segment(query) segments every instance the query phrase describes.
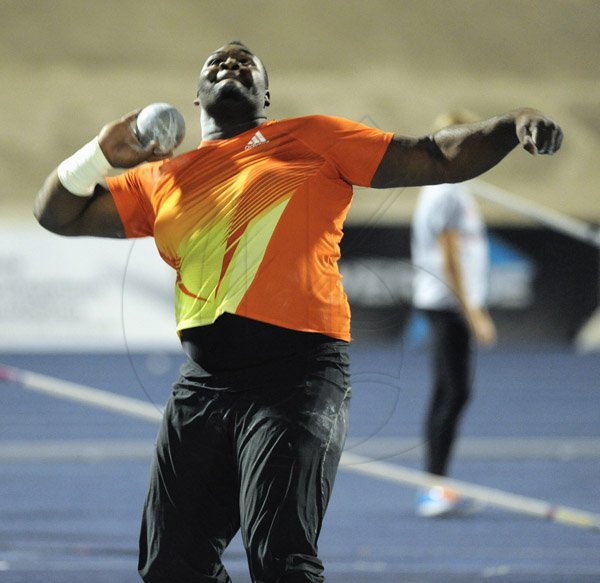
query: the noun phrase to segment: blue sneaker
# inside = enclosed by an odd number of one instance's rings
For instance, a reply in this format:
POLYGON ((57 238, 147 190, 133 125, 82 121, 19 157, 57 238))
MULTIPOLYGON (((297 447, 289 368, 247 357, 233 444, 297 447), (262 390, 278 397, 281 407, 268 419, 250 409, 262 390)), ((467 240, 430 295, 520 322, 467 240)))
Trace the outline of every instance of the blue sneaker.
POLYGON ((419 492, 417 496, 417 515, 424 517, 464 516, 476 512, 482 508, 472 500, 461 497, 458 493, 446 487, 440 486, 436 486, 428 490, 419 492))

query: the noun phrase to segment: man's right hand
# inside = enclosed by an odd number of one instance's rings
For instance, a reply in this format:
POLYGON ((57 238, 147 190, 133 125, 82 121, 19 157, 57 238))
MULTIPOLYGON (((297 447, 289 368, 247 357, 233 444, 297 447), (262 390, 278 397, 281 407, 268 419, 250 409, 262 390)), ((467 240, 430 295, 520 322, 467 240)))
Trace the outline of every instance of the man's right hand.
POLYGON ((103 127, 98 136, 98 141, 104 155, 110 164, 116 168, 129 168, 144 162, 161 160, 172 156, 174 152, 161 153, 158 149, 158 142, 154 140, 148 143, 146 147, 142 146, 135 133, 135 121, 141 109, 136 109, 118 120, 108 123, 103 127))

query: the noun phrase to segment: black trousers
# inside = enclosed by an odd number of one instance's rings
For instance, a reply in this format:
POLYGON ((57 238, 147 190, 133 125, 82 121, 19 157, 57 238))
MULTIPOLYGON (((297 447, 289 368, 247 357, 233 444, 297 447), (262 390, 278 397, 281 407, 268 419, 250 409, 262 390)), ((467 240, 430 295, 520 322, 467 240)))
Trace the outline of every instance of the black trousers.
POLYGON ((429 407, 426 414, 424 431, 427 442, 425 466, 426 472, 446 476, 461 416, 470 397, 472 376, 472 342, 470 330, 461 314, 448 310, 423 310, 430 324, 431 338, 431 356, 432 386, 429 407))
POLYGON ((139 573, 147 583, 231 582, 221 559, 223 551, 240 528, 253 582, 269 583, 324 582, 323 565, 317 555, 317 541, 334 482, 347 430, 350 394, 349 359, 346 349, 321 347, 290 365, 280 379, 265 378, 264 386, 245 390, 200 388, 194 377, 193 364, 182 367, 182 374, 167 405, 158 437, 140 535, 139 573))

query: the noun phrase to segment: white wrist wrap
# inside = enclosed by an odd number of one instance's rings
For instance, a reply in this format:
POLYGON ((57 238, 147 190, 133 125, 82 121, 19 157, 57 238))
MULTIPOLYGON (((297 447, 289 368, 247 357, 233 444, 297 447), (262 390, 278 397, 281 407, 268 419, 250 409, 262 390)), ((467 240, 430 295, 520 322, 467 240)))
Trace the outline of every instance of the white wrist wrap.
POLYGON ((102 181, 109 172, 112 167, 104 155, 99 145, 98 138, 96 137, 60 164, 57 169, 57 174, 60 181, 65 188, 74 195, 85 197, 92 196, 96 184, 102 181))

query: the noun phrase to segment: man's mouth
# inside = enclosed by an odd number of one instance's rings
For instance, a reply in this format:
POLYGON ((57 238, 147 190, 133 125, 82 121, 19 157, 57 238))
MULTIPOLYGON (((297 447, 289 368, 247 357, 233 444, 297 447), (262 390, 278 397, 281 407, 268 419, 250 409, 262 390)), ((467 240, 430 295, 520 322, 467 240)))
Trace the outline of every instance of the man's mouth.
POLYGON ((234 80, 240 82, 239 76, 235 73, 229 72, 223 72, 225 73, 221 73, 217 74, 216 81, 217 83, 222 81, 229 80, 234 80))

